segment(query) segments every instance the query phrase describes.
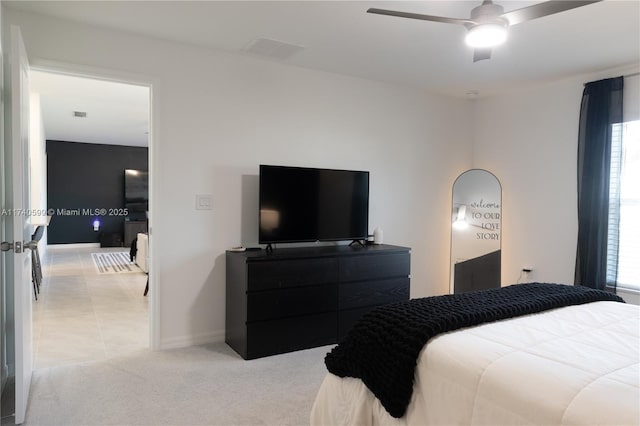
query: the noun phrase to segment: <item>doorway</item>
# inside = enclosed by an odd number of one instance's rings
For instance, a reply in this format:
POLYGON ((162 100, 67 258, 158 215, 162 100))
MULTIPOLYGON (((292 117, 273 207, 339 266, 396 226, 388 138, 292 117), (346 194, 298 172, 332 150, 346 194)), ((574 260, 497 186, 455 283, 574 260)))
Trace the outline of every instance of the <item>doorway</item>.
POLYGON ((134 220, 141 235, 148 230, 149 205, 148 185, 144 188, 146 193, 133 212, 126 199, 126 169, 146 173, 149 169, 150 115, 151 87, 82 75, 54 72, 47 69, 32 69, 30 76, 32 96, 31 129, 32 168, 31 205, 46 211, 52 217, 42 242, 43 281, 33 307, 34 369, 45 368, 104 359, 150 348, 150 303, 145 291, 148 280, 148 268, 138 255, 132 258, 131 241, 125 241, 125 229, 131 229, 130 222, 134 220))

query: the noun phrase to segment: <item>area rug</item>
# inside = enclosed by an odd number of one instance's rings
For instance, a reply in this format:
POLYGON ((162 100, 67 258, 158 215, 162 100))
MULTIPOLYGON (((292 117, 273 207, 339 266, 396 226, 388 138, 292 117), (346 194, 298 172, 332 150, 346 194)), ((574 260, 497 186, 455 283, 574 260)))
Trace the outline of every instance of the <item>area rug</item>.
POLYGON ((97 272, 100 274, 125 273, 138 273, 143 271, 138 266, 130 261, 130 256, 128 252, 106 252, 102 253, 91 253, 92 258, 97 272))

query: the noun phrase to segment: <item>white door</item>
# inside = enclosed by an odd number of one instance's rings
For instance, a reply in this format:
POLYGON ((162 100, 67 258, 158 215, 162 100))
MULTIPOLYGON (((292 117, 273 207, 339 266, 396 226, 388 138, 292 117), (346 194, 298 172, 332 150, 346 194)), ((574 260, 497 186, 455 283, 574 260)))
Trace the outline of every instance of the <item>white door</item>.
POLYGON ((10 99, 6 106, 10 116, 5 122, 10 131, 5 140, 5 194, 6 210, 3 214, 5 233, 3 240, 13 244, 13 249, 5 252, 6 280, 8 286, 12 286, 14 298, 15 356, 15 423, 20 424, 24 422, 28 399, 33 367, 32 334, 32 303, 33 295, 31 277, 31 250, 24 250, 24 244, 31 240, 31 226, 28 222, 29 196, 28 150, 29 118, 29 93, 28 74, 29 68, 26 52, 19 27, 11 26, 11 44, 9 55, 10 86, 6 88, 10 99))

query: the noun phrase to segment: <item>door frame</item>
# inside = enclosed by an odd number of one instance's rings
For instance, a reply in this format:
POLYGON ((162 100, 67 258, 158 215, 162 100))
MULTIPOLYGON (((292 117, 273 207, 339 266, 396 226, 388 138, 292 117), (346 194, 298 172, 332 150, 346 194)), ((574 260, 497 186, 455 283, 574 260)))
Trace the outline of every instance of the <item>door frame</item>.
POLYGON ((148 274, 149 280, 149 330, 149 348, 155 351, 160 350, 160 289, 157 262, 154 263, 157 232, 154 228, 154 212, 158 211, 158 206, 156 186, 157 167, 158 161, 155 147, 159 142, 159 125, 158 112, 160 111, 158 94, 160 83, 158 77, 126 72, 105 68, 88 66, 30 57, 30 69, 36 71, 128 84, 149 87, 149 133, 148 144, 149 176, 149 205, 148 230, 149 236, 155 238, 149 238, 149 270, 148 274))
POLYGON ((12 165, 4 168, 3 185, 5 191, 5 202, 10 201, 13 212, 4 222, 5 230, 4 238, 13 245, 4 258, 6 267, 12 271, 4 277, 5 284, 12 287, 14 336, 13 345, 14 357, 15 397, 14 421, 17 425, 24 422, 27 410, 33 370, 33 326, 32 296, 35 289, 31 288, 32 265, 29 259, 30 252, 25 251, 24 247, 31 238, 31 226, 25 215, 19 212, 30 208, 29 185, 29 105, 30 97, 29 76, 30 66, 20 27, 12 24, 9 31, 9 78, 5 93, 10 93, 10 107, 6 110, 11 114, 4 140, 4 165, 12 165))

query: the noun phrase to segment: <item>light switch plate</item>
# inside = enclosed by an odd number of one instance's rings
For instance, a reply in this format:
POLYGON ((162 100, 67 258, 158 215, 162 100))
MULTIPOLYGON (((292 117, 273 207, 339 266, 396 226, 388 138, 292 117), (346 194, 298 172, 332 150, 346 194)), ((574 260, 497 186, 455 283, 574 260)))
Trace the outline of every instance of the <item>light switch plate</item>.
POLYGON ((210 194, 196 194, 196 210, 211 210, 213 207, 213 202, 212 195, 210 194))

